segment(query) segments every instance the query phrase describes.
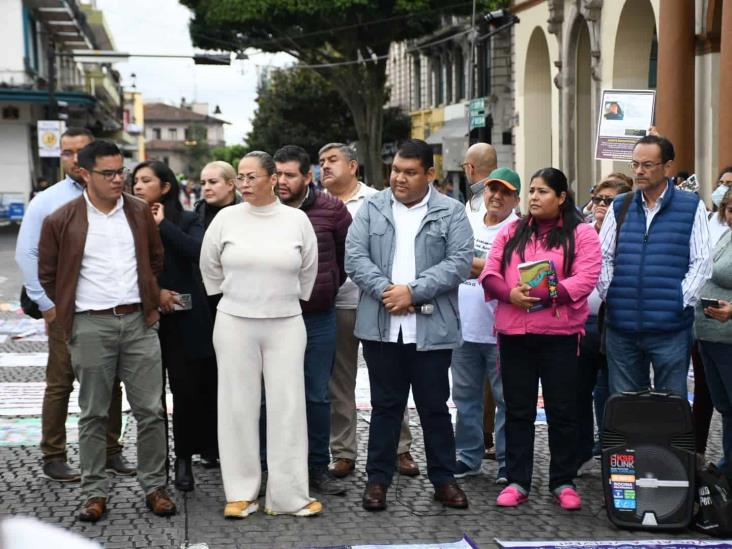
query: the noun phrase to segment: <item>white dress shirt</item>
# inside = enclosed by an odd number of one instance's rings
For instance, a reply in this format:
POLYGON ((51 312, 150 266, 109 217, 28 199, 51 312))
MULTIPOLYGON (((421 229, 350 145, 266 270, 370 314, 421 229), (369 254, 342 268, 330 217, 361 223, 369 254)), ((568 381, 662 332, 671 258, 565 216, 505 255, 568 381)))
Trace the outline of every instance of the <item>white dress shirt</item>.
MULTIPOLYGON (((395 248, 391 276, 392 283, 396 285, 405 285, 415 280, 416 274, 415 239, 418 233, 422 222, 428 210, 428 201, 432 190, 428 186, 428 192, 420 202, 409 208, 392 197, 392 210, 395 226, 395 248)), ((390 324, 389 342, 396 343, 401 329, 403 344, 416 344, 416 313, 404 315, 391 315, 390 324)))
POLYGON ((107 214, 101 212, 93 205, 84 191, 87 208, 88 229, 76 292, 75 312, 91 310, 102 310, 121 305, 141 302, 138 285, 137 262, 134 239, 123 208, 124 198, 120 197, 112 211, 107 214))
MULTIPOLYGON (((710 237, 706 210, 704 202, 700 200, 698 204, 689 241, 689 267, 687 273, 682 282, 683 307, 694 306, 698 300, 704 282, 711 277, 712 269, 710 237)), ((607 211, 600 232, 600 236, 602 255, 602 267, 597 286, 601 299, 606 300, 608 290, 614 274, 614 260, 616 244, 616 233, 617 223, 612 205, 607 211)), ((650 228, 651 222, 660 209, 667 191, 668 186, 657 200, 653 208, 648 207, 645 197, 641 192, 642 203, 646 218, 646 232, 650 228)))
MULTIPOLYGON (((335 309, 356 309, 359 301, 360 291, 357 285, 348 277, 341 286, 336 297, 335 304, 335 309)), ((379 192, 375 189, 368 186, 362 182, 358 182, 357 192, 345 201, 345 205, 353 219, 360 208, 365 202, 366 198, 379 192)))

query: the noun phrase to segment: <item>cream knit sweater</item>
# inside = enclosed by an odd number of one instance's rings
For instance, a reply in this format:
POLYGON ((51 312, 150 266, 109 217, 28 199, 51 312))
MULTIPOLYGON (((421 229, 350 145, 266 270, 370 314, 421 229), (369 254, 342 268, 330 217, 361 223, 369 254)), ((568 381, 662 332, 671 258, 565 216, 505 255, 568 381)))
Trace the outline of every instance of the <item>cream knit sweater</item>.
POLYGON ((276 201, 268 206, 256 207, 243 203, 221 210, 206 231, 201 250, 200 268, 207 293, 211 295, 223 293, 217 309, 233 316, 251 318, 283 318, 301 314, 300 299, 309 300, 317 273, 317 240, 311 224, 305 213, 276 201))

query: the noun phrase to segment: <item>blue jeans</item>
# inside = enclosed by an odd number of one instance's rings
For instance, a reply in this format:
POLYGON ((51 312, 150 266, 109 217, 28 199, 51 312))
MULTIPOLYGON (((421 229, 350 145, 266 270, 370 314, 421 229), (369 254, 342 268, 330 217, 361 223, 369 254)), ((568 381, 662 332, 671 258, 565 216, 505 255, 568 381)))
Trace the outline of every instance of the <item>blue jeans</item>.
MULTIPOLYGON (((593 402, 594 391, 598 378, 598 372, 604 368, 605 357, 600 352, 600 337, 596 316, 589 316, 585 325, 585 334, 580 341, 580 353, 578 359, 578 391, 577 410, 578 432, 578 466, 592 458, 595 439, 595 422, 593 402)), ((598 426, 601 426, 600 419, 598 416, 598 426)))
POLYGON ((503 388, 497 358, 496 344, 464 342, 462 346, 453 350, 451 367, 452 379, 452 397, 457 409, 457 419, 455 431, 456 458, 475 471, 480 468, 484 451, 484 439, 483 422, 484 402, 483 389, 486 379, 490 384, 496 407, 495 434, 496 458, 500 467, 505 466, 505 405, 503 395, 503 388))
POLYGON ((329 451, 331 407, 329 385, 335 357, 336 339, 336 320, 335 307, 323 312, 303 313, 307 334, 307 343, 304 361, 306 402, 309 450, 308 461, 310 470, 319 471, 325 470, 330 462, 329 451))
POLYGON ((722 441, 724 457, 727 464, 732 463, 732 344, 705 341, 699 340, 699 348, 706 376, 707 383, 714 406, 722 416, 723 423, 722 432, 722 441))
POLYGON ((642 391, 650 387, 648 362, 652 363, 654 374, 654 386, 657 391, 667 391, 688 398, 687 378, 692 344, 692 329, 689 328, 674 332, 655 333, 647 332, 620 332, 608 326, 606 330, 606 347, 609 376, 610 394, 642 391))

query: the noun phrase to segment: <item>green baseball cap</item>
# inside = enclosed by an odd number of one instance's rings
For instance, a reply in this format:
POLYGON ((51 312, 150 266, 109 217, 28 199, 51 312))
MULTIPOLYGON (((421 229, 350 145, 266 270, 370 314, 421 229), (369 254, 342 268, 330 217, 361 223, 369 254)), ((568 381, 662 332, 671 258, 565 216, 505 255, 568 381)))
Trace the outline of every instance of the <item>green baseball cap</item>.
POLYGON ((485 183, 486 186, 493 182, 497 182, 503 185, 510 190, 519 193, 521 188, 520 176, 513 170, 509 168, 501 167, 503 168, 498 168, 492 171, 485 183))

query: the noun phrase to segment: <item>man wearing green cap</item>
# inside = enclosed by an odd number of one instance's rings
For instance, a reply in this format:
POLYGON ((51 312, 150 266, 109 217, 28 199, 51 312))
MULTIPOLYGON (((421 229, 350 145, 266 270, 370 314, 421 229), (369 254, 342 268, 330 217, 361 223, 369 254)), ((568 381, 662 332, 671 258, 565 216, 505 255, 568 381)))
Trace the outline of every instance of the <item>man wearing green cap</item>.
POLYGON ((517 173, 508 168, 500 168, 492 171, 486 181, 483 196, 485 208, 468 214, 474 234, 474 257, 471 270, 471 277, 459 286, 459 309, 464 343, 453 351, 451 367, 452 377, 452 397, 457 409, 457 420, 455 434, 457 460, 455 477, 460 478, 481 473, 481 462, 484 450, 483 413, 483 388, 487 378, 490 384, 496 408, 495 427, 495 443, 498 466, 496 484, 506 484, 505 461, 505 406, 501 379, 497 362, 496 340, 494 330, 495 301, 485 302, 483 289, 476 279, 482 270, 493 241, 498 232, 518 219, 514 211, 519 204, 520 179, 517 173))

